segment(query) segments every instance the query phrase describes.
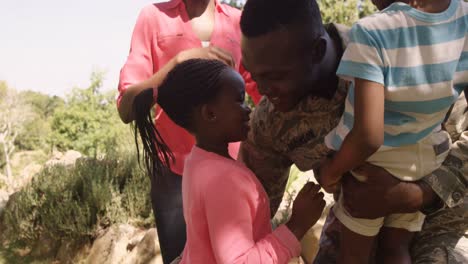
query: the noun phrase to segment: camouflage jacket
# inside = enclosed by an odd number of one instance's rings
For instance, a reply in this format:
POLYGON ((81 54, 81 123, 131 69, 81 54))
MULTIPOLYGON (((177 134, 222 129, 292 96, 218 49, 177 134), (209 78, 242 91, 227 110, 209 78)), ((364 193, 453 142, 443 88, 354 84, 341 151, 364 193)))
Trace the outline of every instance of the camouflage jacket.
MULTIPOLYGON (((260 101, 253 113, 251 120, 251 130, 247 139, 241 146, 240 157, 257 176, 269 195, 272 216, 276 212, 284 193, 290 167, 293 163, 302 171, 316 169, 320 162, 329 152, 324 143, 324 138, 338 123, 343 112, 347 88, 351 84, 341 79, 336 88, 336 92, 333 98, 328 99, 311 96, 304 98, 293 110, 284 113, 275 111, 272 104, 265 98, 260 101)), ((462 202, 466 187, 462 175, 450 169, 442 168, 433 174, 428 176, 424 179, 448 206, 452 207, 462 202)), ((347 34, 350 28, 340 25, 331 24, 326 26, 329 34, 334 41, 340 41, 344 49, 348 41, 347 34)))

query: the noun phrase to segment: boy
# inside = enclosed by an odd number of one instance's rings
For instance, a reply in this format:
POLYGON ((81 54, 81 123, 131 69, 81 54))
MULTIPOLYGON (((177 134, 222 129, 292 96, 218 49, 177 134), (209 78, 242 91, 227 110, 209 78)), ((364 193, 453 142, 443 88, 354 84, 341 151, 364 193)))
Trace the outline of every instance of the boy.
MULTIPOLYGON (((361 20, 350 30, 351 42, 348 46, 338 69, 338 75, 353 82, 354 86, 349 91, 344 114, 337 128, 326 137, 327 146, 338 151, 334 157, 323 164, 319 175, 322 186, 329 192, 335 191, 343 173, 354 169, 353 175, 359 179, 357 167, 366 161, 382 167, 401 180, 416 181, 438 168, 447 155, 450 143, 449 135, 440 129, 440 125, 451 105, 466 86, 468 79, 468 46, 465 42, 467 27, 468 4, 457 0, 437 1, 372 1, 382 12, 361 20)), ((342 231, 343 246, 340 253, 339 261, 343 263, 368 263, 375 237, 379 234, 378 258, 385 263, 411 263, 408 248, 413 234, 421 229, 424 218, 423 213, 398 214, 376 219, 362 219, 354 218, 344 208, 342 199, 334 208, 335 215, 346 228, 342 231)))

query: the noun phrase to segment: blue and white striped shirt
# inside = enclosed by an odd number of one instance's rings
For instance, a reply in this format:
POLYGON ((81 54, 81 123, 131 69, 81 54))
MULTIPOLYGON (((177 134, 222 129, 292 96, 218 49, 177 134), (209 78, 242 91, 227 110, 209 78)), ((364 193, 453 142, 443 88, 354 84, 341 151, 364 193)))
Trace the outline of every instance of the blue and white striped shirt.
MULTIPOLYGON (((468 84, 468 3, 457 0, 452 0, 447 10, 436 14, 425 13, 400 2, 394 3, 384 10, 371 16, 362 19, 353 26, 350 33, 350 42, 344 54, 337 73, 340 77, 352 81, 356 78, 364 79, 383 84, 385 88, 384 139, 383 146, 397 147, 416 143, 431 133, 434 129, 439 127, 451 105, 468 84)), ((341 147, 342 142, 353 126, 354 120, 354 85, 348 91, 344 114, 338 126, 326 138, 327 147, 337 150, 341 147)))

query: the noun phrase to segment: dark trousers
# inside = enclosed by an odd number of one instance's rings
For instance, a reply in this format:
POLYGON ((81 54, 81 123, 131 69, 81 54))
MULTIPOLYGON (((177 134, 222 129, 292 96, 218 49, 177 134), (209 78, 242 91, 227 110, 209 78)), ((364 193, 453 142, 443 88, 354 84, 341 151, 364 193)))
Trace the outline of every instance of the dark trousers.
POLYGON ((186 242, 186 227, 183 214, 182 199, 182 176, 176 174, 169 170, 158 172, 159 175, 154 175, 157 177, 151 177, 151 199, 156 225, 161 252, 164 264, 168 264, 182 253, 184 247, 186 242))

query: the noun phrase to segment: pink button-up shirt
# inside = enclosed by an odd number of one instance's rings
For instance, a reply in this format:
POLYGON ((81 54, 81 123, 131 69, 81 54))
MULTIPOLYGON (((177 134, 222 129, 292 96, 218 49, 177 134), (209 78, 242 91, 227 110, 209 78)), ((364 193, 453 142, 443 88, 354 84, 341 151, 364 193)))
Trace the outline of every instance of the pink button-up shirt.
POLYGON ((253 173, 240 162, 225 158, 214 153, 206 151, 195 146, 186 161, 182 182, 182 191, 184 216, 187 226, 187 241, 183 251, 181 264, 202 263, 206 264, 215 263, 250 263, 254 264, 275 263, 287 263, 293 257, 299 256, 301 248, 299 241, 287 227, 283 225, 272 231, 270 219, 269 199, 262 185, 253 173))
MULTIPOLYGON (((121 71, 120 75, 118 105, 127 87, 133 84, 140 82, 149 78, 181 51, 194 48, 202 47, 201 41, 195 34, 192 29, 189 18, 183 0, 173 0, 168 2, 149 5, 142 10, 137 20, 132 37, 130 52, 126 62, 121 71)), ((214 29, 211 36, 210 45, 219 47, 230 52, 239 71, 246 81, 246 91, 253 98, 254 102, 258 102, 260 97, 255 84, 251 79, 249 73, 244 70, 241 65, 241 59, 240 40, 241 36, 239 23, 241 11, 216 1, 216 5, 214 29)), ((192 135, 171 121, 165 112, 160 108, 156 107, 156 127, 168 146, 174 154, 176 161, 171 166, 171 170, 179 175, 183 174, 184 161, 193 146, 195 141, 192 135)), ((229 151, 233 157, 237 157, 238 144, 232 144, 229 151)))

